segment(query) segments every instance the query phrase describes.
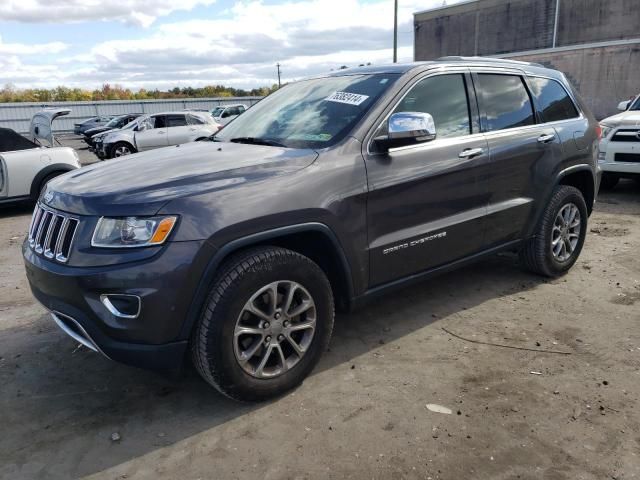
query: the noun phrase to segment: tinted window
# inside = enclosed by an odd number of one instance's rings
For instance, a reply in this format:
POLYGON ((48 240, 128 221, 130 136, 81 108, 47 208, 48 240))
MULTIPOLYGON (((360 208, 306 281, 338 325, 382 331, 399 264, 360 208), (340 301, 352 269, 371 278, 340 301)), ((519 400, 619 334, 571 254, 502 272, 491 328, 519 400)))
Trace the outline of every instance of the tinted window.
POLYGON ((167 126, 170 127, 178 127, 185 126, 187 125, 187 121, 185 115, 175 114, 171 115, 167 115, 167 126))
POLYGON ((442 75, 428 78, 421 81, 413 87, 396 108, 393 112, 419 112, 431 114, 434 119, 438 138, 453 137, 470 134, 470 123, 468 102, 464 77, 461 73, 453 75, 442 75))
POLYGON ((162 115, 156 115, 158 116, 153 116, 148 119, 147 122, 149 125, 148 129, 149 128, 165 128, 166 126, 166 116, 162 115))
POLYGON ((486 117, 485 130, 492 131, 534 124, 534 115, 532 106, 529 96, 522 80, 519 76, 493 74, 478 74, 478 84, 479 95, 486 117))
POLYGON ((578 116, 577 109, 564 88, 556 81, 549 79, 534 77, 530 77, 529 82, 531 86, 532 93, 535 98, 540 109, 545 122, 550 122, 574 118, 578 116))

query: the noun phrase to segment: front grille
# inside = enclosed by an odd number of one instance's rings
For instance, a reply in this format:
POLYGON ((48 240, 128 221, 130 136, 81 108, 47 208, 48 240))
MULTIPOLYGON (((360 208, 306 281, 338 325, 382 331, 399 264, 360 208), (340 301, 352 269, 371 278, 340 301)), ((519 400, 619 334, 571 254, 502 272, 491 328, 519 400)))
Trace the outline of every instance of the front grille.
POLYGON ((55 211, 40 204, 36 205, 29 231, 28 240, 30 247, 38 254, 44 255, 47 258, 63 263, 67 262, 69 257, 75 233, 79 223, 78 219, 61 212, 55 211))
POLYGON ((622 129, 615 132, 611 139, 612 142, 640 142, 640 129, 622 129))
POLYGON ((619 162, 623 162, 640 163, 640 154, 618 153, 616 153, 614 159, 615 161, 619 162))

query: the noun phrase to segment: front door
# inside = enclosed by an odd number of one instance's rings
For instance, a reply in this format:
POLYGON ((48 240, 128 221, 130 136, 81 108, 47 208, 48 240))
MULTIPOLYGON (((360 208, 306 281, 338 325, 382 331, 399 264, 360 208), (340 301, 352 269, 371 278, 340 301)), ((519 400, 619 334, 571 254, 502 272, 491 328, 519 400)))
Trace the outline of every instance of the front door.
POLYGON ((135 134, 136 147, 138 151, 142 151, 167 146, 168 144, 168 135, 166 125, 166 115, 152 115, 144 122, 145 126, 145 130, 137 131, 135 134))
MULTIPOLYGON (((365 154, 369 188, 367 207, 371 287, 382 284, 443 265, 477 252, 483 245, 483 221, 486 210, 486 185, 479 177, 478 170, 488 157, 487 140, 478 128, 477 109, 469 75, 462 72, 434 75, 418 80, 389 114, 397 112, 420 112, 432 114, 435 122, 436 139, 422 144, 390 150, 387 154, 369 151, 365 154)), ((385 132, 386 122, 374 136, 385 132)))

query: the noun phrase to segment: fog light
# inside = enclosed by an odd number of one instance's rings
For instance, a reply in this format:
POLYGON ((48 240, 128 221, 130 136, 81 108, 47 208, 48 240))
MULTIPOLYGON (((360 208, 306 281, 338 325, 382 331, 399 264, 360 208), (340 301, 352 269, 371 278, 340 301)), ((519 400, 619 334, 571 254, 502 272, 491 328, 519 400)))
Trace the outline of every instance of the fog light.
POLYGON ((139 316, 141 309, 141 299, 137 295, 123 294, 104 294, 100 296, 100 300, 110 313, 118 318, 133 319, 137 318, 139 316))
POLYGON ((599 161, 604 161, 606 157, 606 152, 599 152, 597 157, 599 161))

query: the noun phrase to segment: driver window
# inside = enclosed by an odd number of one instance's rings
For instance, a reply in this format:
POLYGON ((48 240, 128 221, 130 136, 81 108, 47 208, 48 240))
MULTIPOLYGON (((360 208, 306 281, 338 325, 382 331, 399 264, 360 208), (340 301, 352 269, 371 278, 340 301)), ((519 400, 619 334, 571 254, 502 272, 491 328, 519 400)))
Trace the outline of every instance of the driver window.
POLYGON ((147 126, 147 129, 152 129, 165 128, 166 126, 166 117, 163 115, 156 115, 158 116, 153 116, 149 118, 146 122, 147 126))
POLYGON ((470 117, 466 86, 463 74, 448 74, 430 77, 418 82, 401 101, 393 112, 418 112, 431 114, 435 123, 438 138, 451 138, 470 134, 470 117))

